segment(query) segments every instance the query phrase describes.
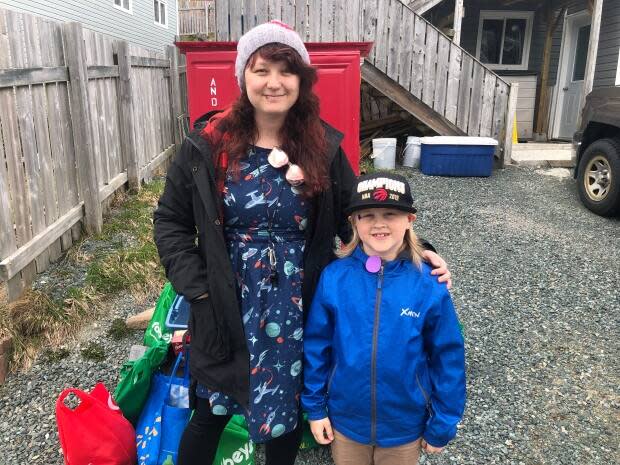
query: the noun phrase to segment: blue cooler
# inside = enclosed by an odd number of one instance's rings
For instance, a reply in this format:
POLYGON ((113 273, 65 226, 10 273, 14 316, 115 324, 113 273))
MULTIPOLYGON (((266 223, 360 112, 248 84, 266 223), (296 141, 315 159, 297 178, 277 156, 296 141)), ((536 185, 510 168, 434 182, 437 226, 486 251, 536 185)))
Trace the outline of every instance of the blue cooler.
POLYGON ((420 169, 423 174, 427 175, 450 176, 490 176, 492 172, 495 147, 499 144, 496 140, 489 137, 443 136, 421 138, 421 152, 420 169))

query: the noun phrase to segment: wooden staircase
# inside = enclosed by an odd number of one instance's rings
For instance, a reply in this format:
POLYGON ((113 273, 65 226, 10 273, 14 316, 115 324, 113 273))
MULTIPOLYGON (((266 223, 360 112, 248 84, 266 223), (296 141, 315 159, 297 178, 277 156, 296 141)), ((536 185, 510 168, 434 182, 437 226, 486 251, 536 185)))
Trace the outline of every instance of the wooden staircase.
POLYGON ((451 40, 400 0, 216 0, 217 41, 235 41, 247 30, 270 19, 279 19, 293 26, 306 42, 374 42, 374 47, 362 66, 362 78, 440 135, 491 136, 500 142, 499 160, 510 160, 512 125, 508 106, 516 106, 516 93, 508 83, 451 40))

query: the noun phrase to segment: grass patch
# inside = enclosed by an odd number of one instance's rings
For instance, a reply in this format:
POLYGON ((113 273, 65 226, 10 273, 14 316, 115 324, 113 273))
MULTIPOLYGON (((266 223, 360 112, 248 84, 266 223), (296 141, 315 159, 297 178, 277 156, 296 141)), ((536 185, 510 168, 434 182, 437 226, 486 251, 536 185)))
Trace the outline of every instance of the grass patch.
POLYGON ((125 289, 133 290, 152 288, 155 284, 159 285, 163 277, 163 272, 160 268, 157 250, 154 243, 148 242, 132 246, 119 248, 116 253, 108 254, 93 261, 88 268, 86 281, 99 293, 108 294, 115 293, 125 289))
POLYGON ((87 360, 95 361, 96 362, 100 362, 104 361, 106 357, 104 348, 99 344, 95 342, 90 342, 87 346, 81 349, 81 353, 83 358, 87 360))
POLYGON ((70 354, 69 350, 64 348, 56 349, 52 349, 48 348, 43 351, 42 356, 43 359, 46 363, 51 364, 56 363, 68 357, 70 354))
MULTIPOLYGON (((100 316, 103 309, 103 304, 122 292, 130 292, 137 302, 143 302, 147 296, 159 291, 165 282, 156 247, 152 239, 152 215, 158 199, 163 191, 164 179, 157 179, 142 188, 139 193, 130 195, 122 194, 117 195, 111 214, 106 218, 101 234, 84 238, 72 247, 49 279, 71 276, 77 268, 82 270, 81 282, 59 289, 55 288, 53 293, 42 290, 28 290, 20 300, 7 305, 0 305, 0 336, 11 336, 13 340, 11 371, 28 367, 43 347, 56 347, 76 337, 82 327, 100 316)), ((128 330, 123 323, 115 322, 109 333, 110 337, 123 338, 128 330)), ((95 360, 106 355, 98 352, 95 347, 89 346, 81 351, 84 357, 95 360)), ((48 348, 44 354, 47 360, 54 360, 63 353, 48 348)))
POLYGON ((107 333, 112 339, 116 340, 120 340, 128 336, 132 332, 130 328, 128 328, 125 322, 122 318, 118 318, 113 320, 110 328, 107 333))

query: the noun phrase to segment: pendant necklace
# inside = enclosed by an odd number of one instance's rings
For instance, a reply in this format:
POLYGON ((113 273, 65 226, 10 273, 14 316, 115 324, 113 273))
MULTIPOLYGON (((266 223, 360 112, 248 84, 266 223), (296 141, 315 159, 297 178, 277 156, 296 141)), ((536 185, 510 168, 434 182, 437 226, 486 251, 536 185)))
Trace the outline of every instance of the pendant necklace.
MULTIPOLYGON (((274 202, 275 206, 270 216, 269 205, 266 201, 266 206, 268 222, 267 228, 269 244, 268 243, 267 255, 269 262, 269 279, 271 284, 276 287, 278 282, 277 261, 273 232, 274 221, 280 205, 280 198, 284 188, 284 182, 282 184, 274 202)), ((260 181, 262 197, 266 200, 264 186, 268 184, 264 176, 261 175, 260 181)), ((254 150, 254 145, 251 148, 251 154, 255 153, 254 150)))

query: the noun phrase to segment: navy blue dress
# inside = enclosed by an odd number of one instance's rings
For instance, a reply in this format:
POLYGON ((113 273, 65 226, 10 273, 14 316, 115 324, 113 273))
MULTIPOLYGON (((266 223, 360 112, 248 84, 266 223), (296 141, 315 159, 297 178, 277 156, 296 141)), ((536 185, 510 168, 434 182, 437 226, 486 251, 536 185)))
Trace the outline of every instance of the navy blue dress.
POLYGON ((266 161, 270 149, 253 147, 241 165, 241 174, 238 183, 229 176, 225 184, 224 201, 224 217, 226 241, 237 282, 237 289, 250 359, 250 395, 249 410, 245 409, 229 396, 208 390, 205 386, 198 385, 197 395, 209 399, 213 414, 245 414, 251 439, 255 442, 261 443, 290 432, 297 426, 299 402, 302 386, 302 373, 303 323, 301 293, 303 270, 304 231, 307 220, 308 202, 285 179, 286 166, 277 170, 266 161), (276 264, 270 265, 269 248, 275 250, 276 264))

